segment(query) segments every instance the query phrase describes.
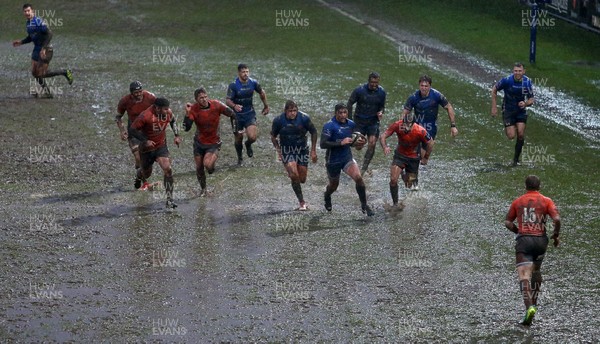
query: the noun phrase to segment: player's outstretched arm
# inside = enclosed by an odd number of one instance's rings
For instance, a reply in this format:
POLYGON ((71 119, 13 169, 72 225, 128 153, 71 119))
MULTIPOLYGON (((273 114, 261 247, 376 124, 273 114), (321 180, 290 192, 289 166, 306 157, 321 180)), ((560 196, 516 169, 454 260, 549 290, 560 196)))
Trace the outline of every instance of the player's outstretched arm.
POLYGON ((266 115, 268 114, 270 110, 269 106, 267 102, 267 98, 266 94, 264 90, 261 90, 260 94, 260 98, 264 106, 264 107, 261 114, 266 115))

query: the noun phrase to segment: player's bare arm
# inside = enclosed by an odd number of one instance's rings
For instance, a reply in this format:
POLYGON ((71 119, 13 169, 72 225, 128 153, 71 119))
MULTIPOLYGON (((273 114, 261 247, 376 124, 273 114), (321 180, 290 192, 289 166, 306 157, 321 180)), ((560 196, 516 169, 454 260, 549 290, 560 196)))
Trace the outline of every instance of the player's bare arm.
POLYGON ((316 163, 318 158, 317 155, 316 149, 317 145, 318 135, 316 131, 312 133, 311 134, 311 148, 310 153, 311 159, 313 163, 316 163))
POLYGON ((491 95, 492 96, 491 103, 491 114, 494 118, 497 114, 497 100, 496 102, 497 92, 496 86, 495 84, 492 88, 491 95))
POLYGON ((268 114, 270 110, 269 106, 267 102, 267 98, 266 94, 264 90, 261 90, 260 94, 260 98, 264 106, 262 112, 263 115, 267 115, 268 114))
POLYGON ((123 141, 127 140, 128 136, 128 134, 125 128, 123 123, 122 118, 124 114, 117 114, 115 117, 115 121, 117 125, 120 132, 120 136, 123 141))
POLYGON ((426 149, 425 153, 421 160, 421 164, 423 165, 427 165, 428 161, 428 160, 433 149, 434 144, 434 140, 432 139, 427 142, 426 149))
POLYGON ((388 155, 391 151, 391 148, 387 145, 386 140, 391 134, 388 134, 387 132, 380 136, 379 142, 384 152, 384 155, 388 155))
POLYGON ((554 231, 552 236, 553 242, 554 247, 555 247, 559 246, 560 242, 559 238, 561 225, 561 220, 559 215, 552 217, 554 227, 554 231))
POLYGON ((455 117, 455 112, 451 103, 449 103, 443 108, 445 108, 448 114, 449 120, 450 120, 451 134, 453 137, 456 137, 458 133, 458 130, 456 126, 455 117))
POLYGON ((170 125, 175 137, 174 142, 179 148, 179 145, 182 141, 181 137, 179 135, 179 130, 176 123, 176 117, 177 116, 173 115, 171 121, 170 120, 170 125))

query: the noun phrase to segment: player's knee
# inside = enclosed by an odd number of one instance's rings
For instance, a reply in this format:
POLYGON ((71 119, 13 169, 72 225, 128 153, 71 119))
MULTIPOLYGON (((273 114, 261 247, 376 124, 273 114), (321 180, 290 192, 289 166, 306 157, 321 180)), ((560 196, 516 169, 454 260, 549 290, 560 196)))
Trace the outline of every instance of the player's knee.
POLYGON ((163 171, 165 176, 168 177, 172 177, 173 171, 172 173, 172 169, 170 166, 163 169, 163 171))
POLYGON ((398 186, 398 180, 396 179, 394 180, 390 180, 390 184, 389 182, 390 187, 394 187, 394 188, 398 186))
POLYGON ((300 181, 300 176, 295 172, 290 172, 289 174, 289 178, 290 178, 292 183, 299 183, 300 181))
POLYGON ((365 187, 365 185, 364 181, 362 177, 358 177, 355 181, 356 185, 361 187, 365 187))
POLYGON ((209 174, 213 174, 215 171, 215 167, 213 166, 209 166, 211 167, 207 167, 206 169, 208 173, 209 174))

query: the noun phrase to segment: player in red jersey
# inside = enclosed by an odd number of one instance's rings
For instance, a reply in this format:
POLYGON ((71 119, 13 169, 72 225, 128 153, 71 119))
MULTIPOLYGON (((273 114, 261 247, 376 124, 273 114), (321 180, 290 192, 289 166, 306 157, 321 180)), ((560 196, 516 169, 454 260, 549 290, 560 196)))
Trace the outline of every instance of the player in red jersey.
POLYGON ((140 114, 131 125, 131 134, 140 140, 140 154, 141 166, 137 171, 135 185, 137 189, 152 173, 152 167, 155 161, 159 164, 163 171, 165 189, 167 197, 166 208, 174 208, 178 206, 172 200, 173 188, 173 176, 169 154, 166 142, 166 128, 170 124, 175 136, 174 142, 178 147, 181 142, 176 124, 176 120, 169 106, 169 101, 164 98, 157 98, 152 106, 140 114))
MULTIPOLYGON (((139 140, 131 135, 129 135, 130 126, 140 113, 152 106, 156 98, 154 94, 143 89, 142 85, 139 81, 135 81, 130 84, 130 94, 122 97, 118 104, 116 119, 116 122, 120 132, 120 136, 123 141, 128 140, 129 146, 135 159, 135 167, 136 171, 140 167, 139 140), (127 129, 124 128, 122 118, 127 111, 128 119, 127 129)), ((149 185, 146 181, 141 187, 142 190, 147 190, 149 185)))
POLYGON ((201 196, 206 195, 206 176, 204 170, 211 174, 214 172, 219 150, 221 145, 219 130, 220 116, 224 115, 231 118, 235 121, 235 112, 218 100, 210 99, 205 89, 202 86, 194 91, 195 104, 186 103, 186 115, 184 119, 184 128, 186 132, 190 130, 194 122, 197 128, 194 141, 194 156, 196 167, 196 175, 201 187, 201 196))
POLYGON ((561 223, 559 213, 553 201, 539 192, 540 186, 540 179, 534 175, 530 175, 525 179, 526 193, 514 201, 511 205, 505 221, 505 226, 517 235, 515 248, 516 254, 516 265, 520 283, 520 287, 525 305, 526 312, 521 324, 528 326, 530 325, 537 310, 537 300, 542 282, 541 267, 549 240, 546 234, 546 224, 548 216, 553 220, 554 230, 552 237, 555 248, 560 244, 559 237, 561 223), (514 223, 516 218, 518 225, 514 223))
POLYGON ((403 179, 407 188, 411 188, 418 172, 419 164, 426 165, 432 150, 434 142, 429 133, 421 126, 415 123, 415 118, 412 112, 404 115, 403 119, 391 124, 380 139, 380 143, 386 155, 391 152, 391 148, 386 144, 386 139, 394 133, 398 136, 398 144, 395 150, 390 173, 390 190, 394 206, 398 204, 398 180, 402 171, 406 168, 406 174, 403 175, 403 179), (420 146, 421 142, 425 148, 425 153, 422 158, 420 146))

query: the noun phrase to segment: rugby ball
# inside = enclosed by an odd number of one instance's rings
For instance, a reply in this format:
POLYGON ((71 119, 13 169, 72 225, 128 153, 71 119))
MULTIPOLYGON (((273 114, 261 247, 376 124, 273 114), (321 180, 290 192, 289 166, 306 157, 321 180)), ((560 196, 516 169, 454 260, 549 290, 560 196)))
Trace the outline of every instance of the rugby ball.
POLYGON ((354 146, 362 148, 367 141, 366 137, 361 133, 359 132, 353 132, 352 135, 352 146, 354 146))

